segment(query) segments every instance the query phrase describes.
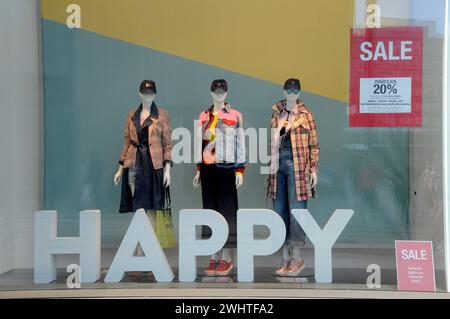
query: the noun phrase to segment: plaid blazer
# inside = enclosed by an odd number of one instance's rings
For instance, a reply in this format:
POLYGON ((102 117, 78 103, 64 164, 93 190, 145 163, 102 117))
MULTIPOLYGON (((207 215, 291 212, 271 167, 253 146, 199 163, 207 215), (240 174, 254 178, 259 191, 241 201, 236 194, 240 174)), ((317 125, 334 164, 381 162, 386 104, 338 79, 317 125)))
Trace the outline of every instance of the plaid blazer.
MULTIPOLYGON (((152 123, 148 127, 149 144, 150 146, 149 150, 151 155, 152 162, 155 169, 163 168, 166 163, 170 163, 172 166, 172 157, 171 153, 173 147, 171 139, 171 135, 172 131, 170 118, 167 111, 158 107, 157 108, 154 102, 151 107, 150 116, 152 123)), ((124 130, 124 145, 120 157, 119 163, 125 168, 129 168, 134 166, 136 160, 137 148, 132 145, 132 141, 138 144, 138 139, 136 127, 134 123, 135 120, 139 121, 141 105, 136 109, 132 109, 128 114, 124 130)))
MULTIPOLYGON (((319 147, 317 131, 315 121, 313 115, 300 99, 292 111, 294 118, 292 122, 291 133, 291 138, 293 155, 295 179, 295 188, 298 202, 316 197, 316 188, 310 188, 310 174, 314 171, 318 172, 319 152, 319 147)), ((281 127, 280 123, 289 116, 285 109, 286 105, 286 100, 282 100, 273 106, 274 112, 271 119, 271 157, 268 190, 268 197, 272 199, 276 199, 276 191, 277 189, 276 178, 279 162, 279 154, 280 132, 281 127)))

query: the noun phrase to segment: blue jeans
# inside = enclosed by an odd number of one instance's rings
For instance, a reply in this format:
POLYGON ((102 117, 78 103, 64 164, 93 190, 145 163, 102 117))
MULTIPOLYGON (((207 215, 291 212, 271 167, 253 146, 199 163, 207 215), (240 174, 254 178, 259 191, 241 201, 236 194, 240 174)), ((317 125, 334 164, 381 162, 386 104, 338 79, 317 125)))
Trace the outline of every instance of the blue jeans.
POLYGON ((294 167, 292 150, 287 149, 280 150, 279 164, 276 181, 277 185, 276 194, 276 199, 273 200, 273 208, 282 218, 286 226, 286 235, 285 244, 305 245, 305 232, 290 211, 293 209, 307 209, 307 201, 298 201, 296 196, 295 185, 294 167))

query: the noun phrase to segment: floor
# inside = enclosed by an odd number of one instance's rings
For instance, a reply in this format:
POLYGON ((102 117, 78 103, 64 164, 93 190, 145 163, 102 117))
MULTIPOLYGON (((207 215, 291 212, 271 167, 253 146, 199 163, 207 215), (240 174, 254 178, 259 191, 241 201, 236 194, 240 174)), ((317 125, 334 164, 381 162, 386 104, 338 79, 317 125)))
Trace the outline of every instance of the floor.
MULTIPOLYGON (((172 283, 157 283, 151 272, 143 273, 126 273, 122 281, 117 284, 106 284, 103 280, 107 272, 107 268, 102 270, 101 279, 95 283, 82 285, 85 289, 96 288, 127 288, 142 287, 149 288, 153 287, 184 288, 237 288, 241 287, 282 288, 298 288, 307 287, 311 288, 315 287, 348 289, 358 287, 361 289, 367 289, 365 283, 368 275, 364 269, 333 269, 333 284, 317 284, 314 279, 314 269, 306 268, 299 277, 291 278, 274 276, 272 268, 257 267, 255 270, 255 279, 254 283, 237 283, 236 269, 233 270, 230 276, 220 277, 198 276, 196 281, 192 283, 181 283, 177 281, 177 269, 174 269, 175 279, 172 283)), ((63 269, 59 269, 56 282, 48 284, 33 284, 33 273, 32 269, 20 269, 10 271, 0 275, 0 290, 36 289, 34 290, 47 289, 62 289, 66 288, 65 282, 68 274, 63 269)), ((396 290, 396 280, 394 271, 384 271, 381 279, 384 289, 389 290, 396 290)), ((199 269, 197 273, 201 274, 202 269, 199 269)))
MULTIPOLYGON (((19 269, 10 271, 0 275, 0 290, 29 288, 34 289, 50 289, 53 287, 65 286, 65 282, 68 274, 62 269, 58 269, 56 282, 45 285, 40 284, 36 286, 33 282, 33 273, 32 269, 19 269)), ((311 268, 306 268, 299 277, 290 278, 274 276, 273 272, 274 268, 262 267, 255 267, 255 280, 251 285, 259 284, 265 287, 274 287, 279 288, 283 286, 302 285, 312 285, 316 284, 314 278, 314 270, 311 268)), ((361 285, 365 286, 366 279, 368 275, 364 269, 333 269, 333 282, 332 286, 339 285, 347 285, 348 286, 361 285)), ((202 269, 198 269, 198 276, 196 281, 190 285, 200 285, 207 284, 208 288, 211 284, 233 284, 233 289, 238 285, 243 285, 243 283, 237 283, 237 271, 235 268, 229 276, 221 277, 202 276, 202 269)), ((130 285, 141 284, 150 285, 154 284, 163 285, 162 283, 157 284, 151 271, 142 273, 126 273, 120 284, 124 286, 130 285)), ((387 287, 392 286, 391 290, 396 288, 396 276, 394 271, 383 271, 381 281, 387 287)), ((102 269, 101 277, 99 281, 93 284, 86 284, 86 287, 93 285, 97 288, 105 288, 111 285, 103 282, 108 269, 102 269)), ((173 269, 175 276, 175 280, 170 284, 179 286, 180 288, 184 287, 187 283, 181 283, 177 281, 177 268, 173 269)))
MULTIPOLYGON (((235 271, 228 277, 211 277, 199 276, 194 283, 180 283, 176 279, 170 283, 156 283, 152 273, 127 273, 120 283, 112 284, 103 282, 107 269, 103 269, 101 278, 97 283, 82 284, 80 289, 68 289, 65 283, 67 276, 63 269, 59 269, 56 282, 48 284, 33 284, 33 271, 29 269, 13 270, 0 275, 0 298, 34 298, 71 297, 94 298, 102 297, 113 298, 123 298, 127 297, 138 298, 162 298, 185 297, 208 298, 318 298, 448 298, 450 294, 442 293, 403 293, 397 292, 395 272, 384 271, 382 278, 382 288, 374 290, 367 288, 365 283, 368 275, 364 269, 333 269, 333 284, 319 284, 314 281, 313 269, 306 268, 303 272, 301 277, 293 278, 282 278, 274 276, 272 268, 256 267, 255 272, 255 283, 237 283, 235 271)), ((178 270, 174 269, 175 277, 178 270)))
MULTIPOLYGON (((279 262, 279 256, 255 257, 255 283, 245 283, 237 282, 236 271, 227 277, 209 277, 199 276, 194 283, 181 283, 177 281, 177 268, 172 268, 175 275, 174 281, 170 283, 156 283, 152 273, 126 274, 121 282, 116 284, 104 283, 103 279, 111 263, 116 251, 115 249, 102 249, 102 273, 101 278, 97 283, 82 284, 80 289, 68 289, 65 282, 68 275, 64 270, 66 266, 73 263, 79 264, 78 257, 69 255, 58 256, 57 266, 58 270, 57 280, 49 284, 33 284, 33 269, 17 269, 9 271, 0 275, 0 298, 72 297, 93 298, 103 297, 164 298, 186 297, 205 298, 328 298, 448 298, 450 294, 444 293, 442 289, 438 287, 438 293, 410 293, 397 291, 394 255, 391 250, 375 249, 360 249, 350 248, 333 250, 333 284, 320 284, 315 282, 313 267, 306 268, 298 278, 280 278, 273 275, 274 268, 279 262), (367 277, 371 274, 366 272, 367 265, 375 263, 381 266, 381 281, 382 285, 380 289, 369 289, 366 284, 367 277)), ((166 250, 168 260, 171 265, 178 265, 176 249, 166 250)), ((313 249, 304 249, 303 255, 307 265, 313 265, 313 249)), ((436 269, 436 282, 443 282, 444 272, 436 269)), ((207 266, 208 258, 199 258, 199 267, 207 266)), ((202 269, 198 269, 198 274, 202 274, 202 269)))

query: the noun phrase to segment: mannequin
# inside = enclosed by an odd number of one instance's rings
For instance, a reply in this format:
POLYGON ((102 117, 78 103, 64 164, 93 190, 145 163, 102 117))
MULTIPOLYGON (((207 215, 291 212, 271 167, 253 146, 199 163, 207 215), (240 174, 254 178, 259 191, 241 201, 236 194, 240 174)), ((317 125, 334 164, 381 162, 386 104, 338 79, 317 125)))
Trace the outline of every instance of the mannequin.
MULTIPOLYGON (((140 119, 141 123, 150 116, 150 108, 156 96, 155 94, 145 94, 139 93, 140 98, 143 106, 143 108, 140 114, 140 119)), ((171 167, 170 163, 166 163, 164 169, 164 178, 163 183, 165 187, 170 186, 171 178, 171 167)), ((120 182, 123 175, 123 165, 119 165, 119 167, 114 177, 115 186, 118 186, 120 182)), ((131 188, 132 193, 134 196, 134 184, 131 188)))
MULTIPOLYGON (((135 211, 140 208, 145 209, 153 227, 157 224, 155 210, 164 208, 165 187, 169 187, 171 180, 171 148, 172 150, 170 121, 167 111, 156 106, 154 101, 156 97, 156 84, 149 80, 144 80, 141 84, 139 92, 141 103, 138 108, 130 110, 125 126, 125 143, 119 163, 119 167, 114 177, 114 183, 117 187, 122 179, 122 191, 120 213, 135 211), (164 158, 157 156, 162 153, 164 158)), ((143 254, 138 246, 138 256, 143 254)))
POLYGON ((211 256, 209 267, 205 271, 205 275, 214 275, 227 276, 233 267, 232 258, 235 243, 231 238, 236 232, 237 190, 243 185, 244 179, 243 175, 245 167, 242 157, 245 153, 242 129, 242 115, 225 102, 228 90, 228 85, 224 79, 212 81, 211 88, 212 106, 200 114, 199 119, 203 143, 202 153, 197 159, 197 171, 193 180, 193 187, 198 188, 202 184, 203 205, 205 209, 213 209, 224 215, 230 227, 230 235, 224 249, 211 256), (222 145, 223 139, 228 140, 226 134, 230 134, 230 127, 232 134, 236 134, 235 154, 230 155, 231 151, 222 145))
POLYGON ((271 170, 268 183, 269 189, 268 196, 273 199, 274 210, 283 218, 287 228, 287 237, 282 249, 281 267, 276 270, 275 274, 281 276, 298 276, 304 268, 305 264, 301 256, 301 249, 305 244, 305 234, 291 213, 292 209, 306 209, 308 199, 315 197, 318 178, 318 165, 319 151, 316 126, 313 115, 300 99, 301 86, 299 79, 289 79, 285 82, 284 89, 285 100, 279 102, 273 106, 274 112, 272 119, 272 150, 278 150, 278 154, 271 154, 271 170))

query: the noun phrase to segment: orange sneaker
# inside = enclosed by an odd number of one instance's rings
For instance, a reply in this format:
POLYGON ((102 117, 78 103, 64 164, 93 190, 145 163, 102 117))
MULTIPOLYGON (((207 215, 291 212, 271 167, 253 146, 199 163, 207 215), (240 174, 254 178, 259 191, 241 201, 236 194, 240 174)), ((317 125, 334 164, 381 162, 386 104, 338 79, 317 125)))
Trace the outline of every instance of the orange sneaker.
POLYGON ((219 260, 219 264, 217 268, 215 270, 215 275, 222 276, 226 276, 230 273, 233 268, 233 264, 231 260, 231 258, 229 262, 228 262, 224 260, 219 260))
POLYGON ((214 276, 215 274, 215 270, 218 264, 217 260, 211 259, 208 267, 204 270, 204 274, 210 276, 214 276))

